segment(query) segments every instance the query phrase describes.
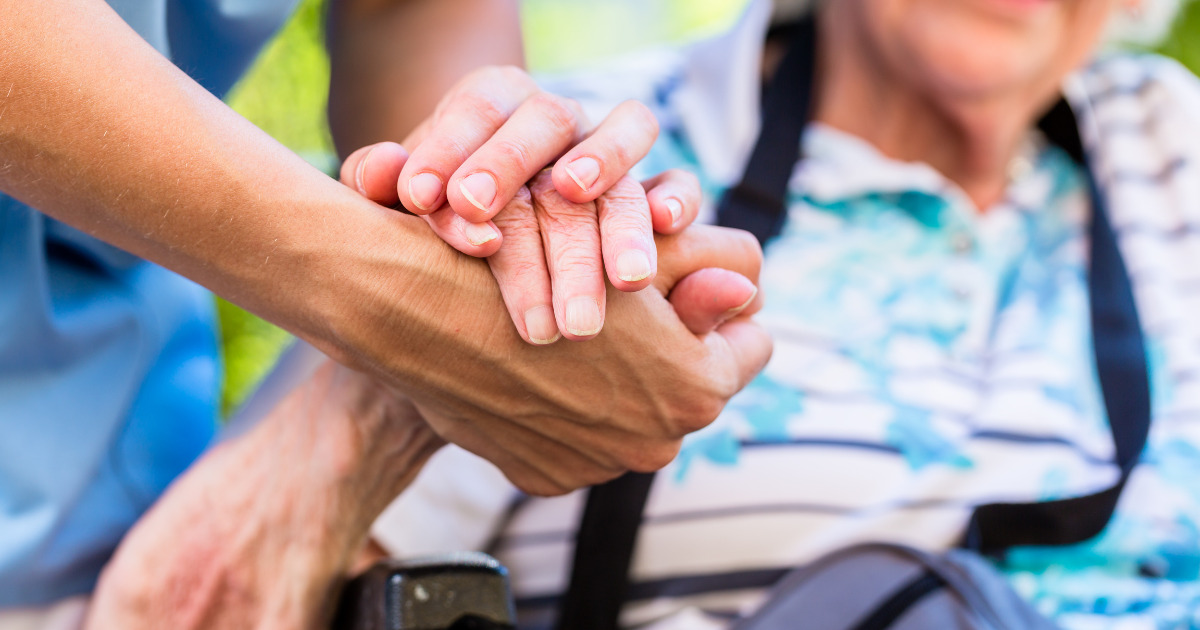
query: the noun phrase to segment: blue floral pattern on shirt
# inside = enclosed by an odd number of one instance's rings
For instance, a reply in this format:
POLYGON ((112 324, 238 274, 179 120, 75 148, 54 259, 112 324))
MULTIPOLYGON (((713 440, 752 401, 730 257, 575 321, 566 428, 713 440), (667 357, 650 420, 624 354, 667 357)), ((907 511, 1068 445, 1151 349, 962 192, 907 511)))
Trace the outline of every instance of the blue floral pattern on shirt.
MULTIPOLYGON (((1045 185, 1038 205, 1029 208, 1012 199, 1005 221, 980 217, 956 190, 897 190, 818 198, 793 192, 788 227, 767 249, 769 265, 788 272, 764 275, 765 319, 790 322, 846 360, 852 394, 886 404, 893 410, 873 440, 898 451, 914 474, 938 467, 970 474, 976 464, 963 436, 973 428, 956 425, 932 410, 905 400, 893 387, 898 370, 891 359, 902 345, 915 339, 939 349, 966 371, 980 375, 997 353, 1047 353, 1072 365, 1069 376, 1039 384, 1042 399, 1074 416, 1102 443, 1108 443, 1107 421, 1094 375, 1087 304, 1084 230, 1087 214, 1047 210, 1084 199, 1082 172, 1056 149, 1043 149, 1034 164, 1045 185), (1000 330, 1000 321, 1024 316, 1025 324, 1000 330), (983 286, 983 297, 963 295, 983 286)), ((1150 529, 1136 516, 1119 514, 1104 536, 1091 544, 1051 550, 1019 549, 1006 567, 1018 589, 1066 627, 1108 627, 1105 620, 1159 629, 1200 627, 1200 585, 1184 583, 1200 577, 1200 469, 1200 449, 1184 440, 1150 446, 1145 463, 1190 494, 1191 514, 1180 514, 1169 526, 1150 529)), ((690 468, 702 462, 718 466, 737 466, 740 449, 750 442, 782 442, 806 435, 806 401, 813 389, 769 369, 734 399, 715 425, 686 440, 673 472, 677 482, 685 482, 690 468)), ((1149 336, 1148 351, 1156 403, 1172 395, 1162 340, 1149 336)), ((1064 466, 1044 469, 1039 498, 1045 500, 1079 494, 1064 466)), ((668 153, 687 164, 687 151, 677 146, 668 153)))

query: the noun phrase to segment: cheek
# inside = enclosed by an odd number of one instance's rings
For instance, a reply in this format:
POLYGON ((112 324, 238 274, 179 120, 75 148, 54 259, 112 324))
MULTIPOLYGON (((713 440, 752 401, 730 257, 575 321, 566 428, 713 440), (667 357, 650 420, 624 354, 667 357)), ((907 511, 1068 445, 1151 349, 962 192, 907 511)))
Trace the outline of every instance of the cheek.
POLYGON ((1067 31, 1063 37, 1058 56, 1060 63, 1068 65, 1068 72, 1089 59, 1098 47, 1102 36, 1112 19, 1115 9, 1123 3, 1116 0, 1069 0, 1067 4, 1067 31))

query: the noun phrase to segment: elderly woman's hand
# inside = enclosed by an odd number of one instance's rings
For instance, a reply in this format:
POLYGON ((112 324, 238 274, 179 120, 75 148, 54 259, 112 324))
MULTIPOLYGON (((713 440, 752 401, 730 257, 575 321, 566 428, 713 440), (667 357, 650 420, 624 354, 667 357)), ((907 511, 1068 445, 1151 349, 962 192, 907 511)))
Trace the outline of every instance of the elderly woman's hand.
POLYGON ((620 291, 638 291, 649 285, 658 269, 653 233, 672 234, 686 227, 696 218, 701 194, 695 176, 679 170, 668 171, 640 185, 624 174, 645 155, 657 134, 657 124, 644 106, 630 101, 618 107, 593 131, 573 102, 538 91, 527 75, 513 68, 491 68, 472 73, 447 95, 435 114, 405 142, 414 148, 411 158, 401 146, 388 142, 364 147, 351 154, 342 166, 341 181, 379 204, 392 205, 398 202, 424 216, 441 238, 466 255, 493 256, 493 265, 515 325, 525 340, 540 345, 558 340, 560 333, 576 341, 597 335, 603 326, 605 277, 620 291), (561 203, 532 203, 554 189, 561 203), (472 181, 488 183, 487 193, 472 193, 472 181), (540 170, 561 155, 553 169, 540 170))
POLYGON ((135 630, 144 629, 254 628, 327 629, 338 588, 350 570, 376 516, 414 477, 427 458, 442 444, 405 398, 373 379, 329 362, 281 403, 252 431, 215 447, 182 476, 128 534, 101 577, 89 613, 87 628, 135 630))

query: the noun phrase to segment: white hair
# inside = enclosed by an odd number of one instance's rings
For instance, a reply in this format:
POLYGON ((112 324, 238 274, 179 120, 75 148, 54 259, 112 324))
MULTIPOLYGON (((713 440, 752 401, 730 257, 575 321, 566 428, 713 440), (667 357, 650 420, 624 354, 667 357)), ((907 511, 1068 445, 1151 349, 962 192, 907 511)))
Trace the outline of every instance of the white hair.
MULTIPOLYGON (((1184 2, 1192 0, 1141 0, 1140 8, 1136 10, 1118 10, 1104 38, 1105 46, 1151 46, 1159 42, 1168 34, 1173 23, 1184 2)), ((793 20, 814 8, 822 0, 774 0, 774 10, 772 21, 777 23, 793 20)))

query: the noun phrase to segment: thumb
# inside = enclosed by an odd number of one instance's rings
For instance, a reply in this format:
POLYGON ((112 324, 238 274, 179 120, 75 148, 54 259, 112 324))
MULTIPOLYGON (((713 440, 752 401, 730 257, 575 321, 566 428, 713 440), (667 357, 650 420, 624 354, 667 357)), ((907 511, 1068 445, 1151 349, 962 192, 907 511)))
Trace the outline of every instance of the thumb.
POLYGON ((766 330, 752 320, 745 318, 736 318, 720 326, 711 334, 707 335, 704 339, 711 352, 709 368, 711 374, 724 374, 728 379, 727 383, 731 386, 731 394, 741 390, 758 374, 764 369, 772 354, 773 342, 766 330))
POLYGON ((752 314, 761 308, 762 299, 757 288, 753 282, 741 274, 721 268, 705 268, 691 273, 679 281, 670 292, 668 298, 680 319, 691 332, 698 335, 709 333, 725 322, 740 314, 752 314))
POLYGON ((350 154, 344 162, 340 170, 340 181, 344 184, 375 203, 390 207, 395 206, 399 201, 397 190, 397 184, 401 171, 409 156, 408 152, 401 146, 393 142, 381 142, 363 147, 350 154))
POLYGON ((734 271, 753 281, 757 281, 762 261, 762 251, 756 239, 747 232, 730 228, 702 225, 694 225, 675 235, 656 235, 658 250, 658 272, 652 284, 665 295, 670 292, 676 283, 696 271, 707 268, 720 268, 734 271))

